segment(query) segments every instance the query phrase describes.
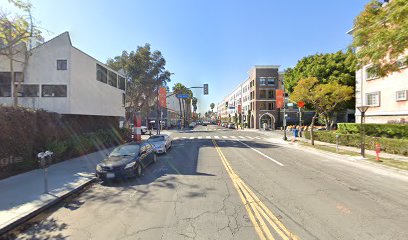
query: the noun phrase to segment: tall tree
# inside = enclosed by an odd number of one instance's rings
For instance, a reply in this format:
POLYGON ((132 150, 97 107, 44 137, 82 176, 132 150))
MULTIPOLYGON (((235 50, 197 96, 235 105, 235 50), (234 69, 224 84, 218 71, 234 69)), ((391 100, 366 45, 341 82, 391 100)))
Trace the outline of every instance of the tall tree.
POLYGON ((353 88, 349 86, 342 85, 336 82, 331 82, 324 84, 320 83, 318 79, 314 77, 306 78, 300 80, 294 89, 291 98, 295 101, 304 101, 307 106, 315 111, 311 124, 310 128, 311 136, 311 141, 314 145, 314 141, 313 130, 315 121, 318 116, 324 118, 326 125, 326 127, 330 129, 333 123, 334 114, 337 110, 340 105, 349 100, 353 97, 353 88))
POLYGON ((170 82, 171 73, 165 69, 166 61, 159 50, 153 51, 152 52, 150 44, 146 44, 143 46, 138 46, 136 51, 126 52, 128 51, 123 51, 121 55, 108 60, 106 64, 113 69, 118 71, 122 70, 125 74, 127 82, 126 97, 126 101, 130 109, 135 112, 140 111, 146 115, 147 115, 149 111, 155 104, 157 100, 158 89, 161 87, 166 87, 167 83, 170 82))
POLYGON ((195 97, 193 97, 191 101, 192 101, 193 111, 195 113, 197 109, 197 107, 198 99, 195 97))
MULTIPOLYGON (((408 44, 408 4, 406 0, 393 0, 386 4, 377 0, 373 0, 366 5, 364 10, 354 19, 354 25, 352 33, 353 37, 353 46, 358 48, 357 57, 361 65, 372 64, 376 67, 374 69, 379 76, 385 76, 392 72, 400 70, 398 61, 401 56, 407 54, 408 44)), ((408 58, 405 56, 405 64, 408 64, 408 58)))
POLYGON ((210 106, 211 111, 213 112, 214 107, 215 109, 215 104, 213 103, 211 103, 210 106))
MULTIPOLYGON (((185 126, 186 115, 185 112, 186 112, 185 107, 185 99, 178 98, 180 110, 180 120, 182 120, 183 118, 182 126, 185 126), (182 107, 183 105, 183 109, 182 107)), ((188 89, 184 85, 180 83, 176 83, 173 87, 172 89, 175 94, 186 94, 188 93, 188 89)))
MULTIPOLYGON (((317 79, 319 83, 324 84, 332 82, 336 82, 343 86, 350 86, 353 90, 355 87, 355 74, 357 61, 355 55, 352 50, 349 49, 345 52, 340 51, 333 53, 311 55, 300 59, 294 68, 288 68, 285 72, 284 78, 286 91, 291 94, 298 83, 301 79, 313 77, 317 79)), ((339 111, 355 107, 355 100, 354 97, 338 108, 339 111)))
POLYGON ((42 40, 41 33, 38 27, 34 22, 31 10, 32 10, 32 6, 29 2, 25 2, 21 0, 8 0, 12 4, 25 14, 15 14, 12 16, 1 9, 0 10, 0 55, 6 56, 9 60, 9 64, 11 79, 11 84, 13 91, 13 105, 18 106, 18 96, 27 66, 29 58, 31 55, 31 42, 35 39, 42 40), (15 75, 15 63, 19 64, 22 68, 21 75, 16 82, 15 75))

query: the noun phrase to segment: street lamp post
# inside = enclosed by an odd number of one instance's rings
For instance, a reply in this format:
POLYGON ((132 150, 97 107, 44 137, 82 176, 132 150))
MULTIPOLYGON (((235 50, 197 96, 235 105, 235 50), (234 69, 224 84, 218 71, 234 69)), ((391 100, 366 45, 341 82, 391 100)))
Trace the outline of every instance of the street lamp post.
POLYGON ((364 126, 365 118, 365 114, 369 107, 370 106, 363 106, 365 105, 357 107, 357 108, 361 113, 360 133, 361 135, 360 139, 361 155, 364 159, 365 157, 365 124, 364 126))
POLYGON ((287 125, 286 120, 286 99, 285 88, 283 80, 280 82, 282 82, 283 94, 283 106, 284 104, 283 109, 283 127, 284 133, 283 140, 287 141, 286 125, 287 125))

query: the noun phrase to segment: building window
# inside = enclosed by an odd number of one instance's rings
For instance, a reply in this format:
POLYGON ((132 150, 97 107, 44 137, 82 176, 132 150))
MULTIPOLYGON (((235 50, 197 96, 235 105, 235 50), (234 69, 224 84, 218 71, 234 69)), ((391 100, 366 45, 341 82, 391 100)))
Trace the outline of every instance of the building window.
POLYGON ((125 102, 126 98, 124 97, 126 97, 124 92, 122 95, 122 106, 125 107, 125 102))
POLYGON ((42 97, 67 97, 67 86, 65 85, 42 85, 42 97))
MULTIPOLYGON (((23 84, 25 85, 21 85, 18 91, 18 97, 39 97, 39 85, 33 85, 23 84)), ((17 85, 14 87, 18 87, 17 85)))
POLYGON ((396 101, 404 101, 408 100, 407 96, 407 92, 408 90, 400 90, 402 91, 397 91, 396 94, 396 101))
POLYGON ((266 79, 264 78, 260 78, 260 86, 266 86, 267 84, 266 79))
POLYGON ((110 86, 117 87, 117 74, 113 72, 109 71, 108 74, 108 83, 110 86))
POLYGON ((399 69, 406 68, 408 66, 407 62, 407 58, 400 58, 402 59, 398 59, 396 62, 396 64, 399 69))
POLYGON ((366 96, 366 101, 368 106, 380 106, 380 92, 375 92, 373 93, 367 93, 366 96))
POLYGON ((122 90, 125 90, 126 86, 125 78, 120 76, 118 78, 119 82, 118 80, 118 88, 122 90))
POLYGON ((67 60, 64 60, 61 59, 57 60, 57 70, 67 70, 67 60))
POLYGON ((11 97, 11 76, 10 72, 0 72, 0 97, 11 97))
POLYGON ((375 79, 379 77, 378 73, 378 69, 374 66, 371 66, 366 68, 366 80, 370 80, 375 79))
POLYGON ((15 79, 14 77, 15 82, 24 82, 23 76, 22 72, 15 72, 14 75, 15 79))
POLYGON ((273 78, 267 78, 267 84, 271 86, 274 85, 275 85, 275 79, 273 78))
POLYGON ((96 70, 97 80, 104 83, 107 83, 107 69, 102 66, 98 64, 96 64, 96 70))
POLYGON ((269 102, 268 104, 267 102, 267 110, 273 110, 274 108, 274 103, 273 102, 269 102))
POLYGON ((265 99, 266 97, 266 90, 260 90, 260 97, 261 99, 265 99))
POLYGON ((267 98, 269 99, 273 99, 274 97, 274 90, 268 90, 267 93, 267 98))

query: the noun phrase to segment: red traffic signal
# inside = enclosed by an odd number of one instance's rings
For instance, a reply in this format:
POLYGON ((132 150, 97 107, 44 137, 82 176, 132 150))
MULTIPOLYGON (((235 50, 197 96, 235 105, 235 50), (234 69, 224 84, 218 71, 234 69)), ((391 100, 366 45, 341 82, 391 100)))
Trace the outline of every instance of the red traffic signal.
POLYGON ((303 101, 299 101, 297 104, 299 108, 303 108, 305 104, 303 101))

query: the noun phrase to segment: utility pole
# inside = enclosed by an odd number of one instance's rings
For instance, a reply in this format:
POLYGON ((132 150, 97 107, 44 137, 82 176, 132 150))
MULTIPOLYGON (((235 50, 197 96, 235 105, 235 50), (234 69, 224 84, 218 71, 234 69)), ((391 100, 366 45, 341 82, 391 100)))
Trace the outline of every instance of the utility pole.
POLYGON ((283 140, 287 141, 286 125, 286 96, 284 82, 282 79, 283 95, 284 95, 283 98, 283 102, 284 106, 283 111, 283 127, 284 133, 283 140))

